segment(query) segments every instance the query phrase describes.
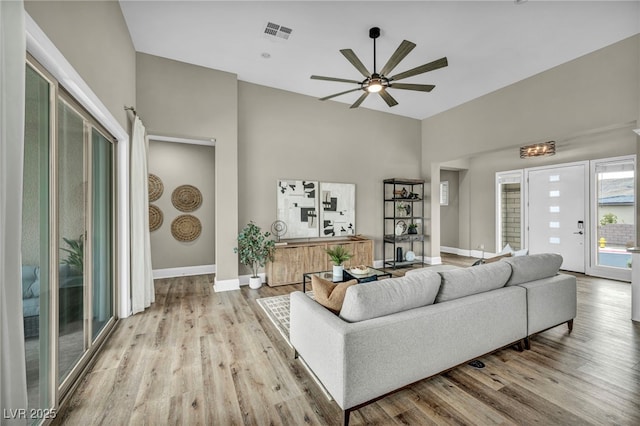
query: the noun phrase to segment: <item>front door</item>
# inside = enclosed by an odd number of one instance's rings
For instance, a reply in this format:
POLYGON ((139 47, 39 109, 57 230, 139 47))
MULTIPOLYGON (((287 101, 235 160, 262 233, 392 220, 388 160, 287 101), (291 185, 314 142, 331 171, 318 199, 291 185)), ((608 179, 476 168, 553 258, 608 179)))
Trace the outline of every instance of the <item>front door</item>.
POLYGON ((559 167, 528 170, 527 175, 528 192, 527 209, 527 237, 530 254, 541 253, 557 253, 563 256, 562 270, 585 273, 585 242, 587 238, 586 213, 585 202, 587 190, 585 184, 587 167, 584 163, 559 167))

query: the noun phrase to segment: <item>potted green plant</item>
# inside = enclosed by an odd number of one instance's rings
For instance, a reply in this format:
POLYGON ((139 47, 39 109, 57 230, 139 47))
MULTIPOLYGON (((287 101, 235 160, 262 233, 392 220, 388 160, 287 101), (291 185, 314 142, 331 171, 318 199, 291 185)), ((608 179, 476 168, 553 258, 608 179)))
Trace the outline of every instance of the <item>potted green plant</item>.
POLYGON ((410 223, 408 226, 408 234, 417 234, 417 224, 415 223, 410 223))
POLYGON ((342 276, 343 270, 344 269, 343 264, 346 260, 347 261, 353 257, 353 255, 347 251, 347 249, 342 245, 336 245, 325 250, 331 260, 334 264, 333 269, 333 276, 342 276))
POLYGON ((63 237, 64 242, 71 248, 59 248, 63 251, 67 252, 68 256, 64 259, 61 260, 62 263, 68 265, 70 270, 81 275, 82 275, 83 271, 83 260, 84 256, 83 243, 83 237, 81 234, 76 240, 63 237))
POLYGON ((242 230, 238 235, 238 247, 234 248, 234 252, 239 254, 240 263, 250 267, 252 272, 249 284, 251 289, 257 289, 261 287, 262 283, 258 273, 258 268, 265 266, 267 261, 272 260, 275 241, 270 239, 270 233, 266 232, 262 233, 261 228, 251 220, 242 230))

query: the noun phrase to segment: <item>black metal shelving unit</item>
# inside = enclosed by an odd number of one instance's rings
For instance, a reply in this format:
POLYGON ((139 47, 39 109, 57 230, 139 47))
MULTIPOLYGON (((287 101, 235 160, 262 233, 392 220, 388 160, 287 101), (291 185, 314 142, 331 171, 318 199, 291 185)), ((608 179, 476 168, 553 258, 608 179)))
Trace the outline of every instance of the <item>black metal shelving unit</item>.
POLYGON ((384 180, 383 189, 383 218, 384 222, 383 227, 384 236, 383 242, 384 267, 399 268, 407 267, 418 264, 424 265, 424 180, 414 179, 391 178, 384 180), (408 229, 409 224, 417 224, 417 234, 409 234, 408 229), (414 260, 407 260, 406 255, 409 250, 415 254, 414 260), (401 233, 395 229, 404 222, 407 228, 401 233), (402 250, 402 257, 398 257, 398 249, 402 250), (393 252, 388 253, 391 247, 393 252))

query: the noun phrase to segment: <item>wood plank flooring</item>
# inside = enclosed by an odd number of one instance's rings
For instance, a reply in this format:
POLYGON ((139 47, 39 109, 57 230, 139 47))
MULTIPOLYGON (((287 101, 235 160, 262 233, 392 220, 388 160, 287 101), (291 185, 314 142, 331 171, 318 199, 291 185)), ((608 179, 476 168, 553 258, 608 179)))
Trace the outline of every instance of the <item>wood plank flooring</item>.
MULTIPOLYGON (((156 303, 145 313, 121 320, 97 361, 54 424, 71 425, 340 425, 341 412, 338 406, 327 399, 299 362, 256 302, 257 298, 299 290, 301 286, 264 287, 256 291, 244 286, 241 291, 216 293, 212 290, 213 276, 201 276, 156 280, 156 303)), ((568 334, 566 325, 542 333, 532 338, 532 349, 521 353, 508 348, 480 358, 487 366, 482 370, 465 365, 418 383, 353 413, 350 424, 394 425, 489 424, 549 425, 640 425, 640 325, 630 321, 630 284, 578 275, 578 313, 572 334, 568 334)), ((445 263, 470 265, 474 259, 445 256, 445 263)))

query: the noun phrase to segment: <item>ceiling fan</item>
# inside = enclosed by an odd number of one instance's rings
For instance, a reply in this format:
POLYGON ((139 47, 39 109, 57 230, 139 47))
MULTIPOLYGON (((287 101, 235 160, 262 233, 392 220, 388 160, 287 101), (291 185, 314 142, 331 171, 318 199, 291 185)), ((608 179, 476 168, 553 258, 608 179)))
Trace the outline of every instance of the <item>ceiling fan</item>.
POLYGON ((445 57, 392 76, 386 77, 417 45, 405 39, 378 73, 376 67, 376 40, 380 35, 380 28, 374 27, 369 30, 369 36, 373 41, 373 73, 370 73, 351 49, 345 49, 339 50, 346 58, 365 78, 361 81, 339 78, 312 75, 310 79, 351 83, 356 83, 359 87, 324 97, 319 99, 323 101, 352 92, 360 90, 365 91, 349 108, 358 108, 370 93, 378 93, 391 108, 399 103, 388 93, 388 89, 396 89, 429 92, 436 86, 432 85, 396 83, 396 81, 448 66, 447 58, 445 57))

